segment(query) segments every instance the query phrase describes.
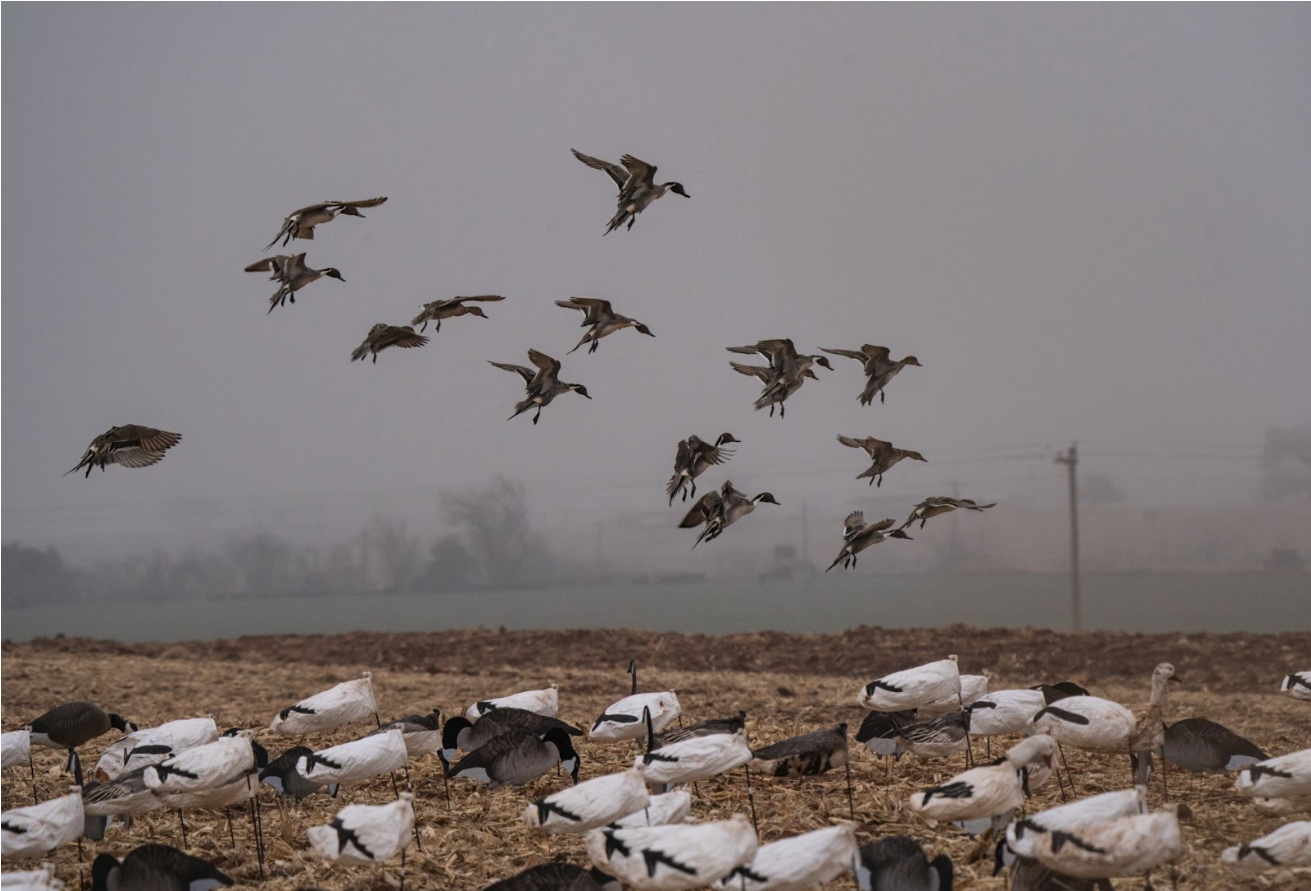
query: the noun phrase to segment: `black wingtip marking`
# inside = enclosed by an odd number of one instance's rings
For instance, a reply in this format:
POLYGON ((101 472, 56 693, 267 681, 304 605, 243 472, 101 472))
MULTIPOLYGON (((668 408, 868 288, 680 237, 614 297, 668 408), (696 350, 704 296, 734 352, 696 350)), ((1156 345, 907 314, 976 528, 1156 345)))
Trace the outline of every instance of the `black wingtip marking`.
POLYGON ((1047 714, 1073 724, 1087 725, 1091 722, 1088 717, 1054 706, 1047 706, 1041 710, 1035 715, 1033 720, 1035 721, 1047 714))

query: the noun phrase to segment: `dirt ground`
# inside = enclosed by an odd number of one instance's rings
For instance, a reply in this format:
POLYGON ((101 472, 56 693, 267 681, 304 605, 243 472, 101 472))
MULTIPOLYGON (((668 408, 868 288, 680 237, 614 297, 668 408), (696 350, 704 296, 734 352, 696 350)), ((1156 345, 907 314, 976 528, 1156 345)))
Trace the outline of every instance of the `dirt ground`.
MULTIPOLYGON (((383 719, 438 707, 452 715, 479 699, 558 683, 562 718, 585 728, 610 703, 629 693, 628 659, 637 659, 641 690, 676 689, 688 722, 747 711, 748 739, 753 748, 845 720, 853 734, 864 713, 855 703, 858 688, 873 677, 956 653, 963 673, 990 672, 992 690, 1070 679, 1133 708, 1146 704, 1151 669, 1160 661, 1171 661, 1183 683, 1172 689, 1167 720, 1204 715, 1251 739, 1273 756, 1311 746, 1311 703, 1292 701, 1276 693, 1282 675, 1311 666, 1311 634, 1141 635, 955 627, 927 630, 856 629, 835 635, 741 634, 719 637, 634 631, 479 631, 244 638, 214 642, 129 644, 61 638, 2 645, 3 729, 14 729, 60 701, 89 698, 146 726, 177 718, 212 715, 221 727, 248 726, 274 755, 301 741, 318 749, 370 731, 363 723, 304 740, 276 737, 265 729, 277 710, 333 684, 370 670, 383 719)), ((581 840, 567 836, 539 837, 519 821, 523 805, 568 783, 551 773, 521 789, 487 789, 465 780, 451 783, 452 807, 446 808, 440 764, 434 757, 410 764, 423 850, 411 847, 406 862, 406 888, 477 889, 540 862, 556 859, 587 863, 581 840)), ((189 849, 219 865, 243 887, 277 890, 393 888, 400 877, 399 861, 381 868, 324 864, 309 853, 304 827, 327 822, 342 803, 381 802, 393 797, 391 782, 382 778, 346 790, 337 802, 320 793, 297 807, 279 805, 267 787, 261 797, 269 861, 260 880, 248 815, 234 815, 233 842, 223 813, 187 813, 189 849)), ((947 851, 956 863, 958 889, 1002 889, 1006 877, 992 877, 990 858, 970 861, 975 844, 958 830, 921 820, 907 810, 909 793, 963 770, 962 760, 882 762, 852 741, 852 776, 860 843, 891 834, 911 835, 933 855, 947 851)), ((1193 780, 1175 771, 1170 774, 1171 800, 1181 801, 1186 852, 1178 866, 1179 889, 1311 888, 1311 870, 1271 872, 1256 878, 1238 877, 1218 864, 1222 848, 1266 834, 1285 821, 1261 816, 1221 776, 1193 780)), ((842 771, 804 781, 752 777, 761 843, 849 818, 842 771)), ((177 815, 160 809, 137 819, 129 833, 115 826, 102 843, 85 845, 86 866, 100 850, 123 854, 150 839, 180 846, 177 815)), ((699 785, 693 816, 706 821, 750 810, 742 771, 699 785)), ((1080 796, 1128 785, 1127 759, 1068 753, 1080 796)), ((634 746, 594 744, 582 739, 580 780, 619 770, 631 763, 634 746)), ((36 750, 37 780, 42 800, 67 790, 60 752, 36 750)), ((4 772, 3 808, 32 803, 28 769, 4 772)), ((78 875, 76 845, 53 856, 59 875, 75 887, 78 875)), ((1053 781, 1033 795, 1030 811, 1061 803, 1053 781)), ((112 735, 87 745, 83 762, 92 765, 112 735)), ((1164 800, 1157 775, 1148 798, 1154 808, 1164 800)), ((1116 888, 1143 888, 1143 879, 1124 879, 1116 888)), ((825 887, 852 888, 849 877, 825 887)))

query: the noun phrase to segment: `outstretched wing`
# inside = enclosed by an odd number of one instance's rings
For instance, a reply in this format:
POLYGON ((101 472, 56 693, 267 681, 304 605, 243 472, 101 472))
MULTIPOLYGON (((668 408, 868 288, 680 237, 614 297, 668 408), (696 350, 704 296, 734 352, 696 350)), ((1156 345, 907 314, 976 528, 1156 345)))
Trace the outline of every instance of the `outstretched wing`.
POLYGON ((679 528, 693 528, 706 522, 719 511, 722 506, 722 500, 719 492, 713 490, 704 494, 687 513, 679 524, 679 528))
POLYGON ((541 372, 553 376, 557 375, 561 367, 561 362, 535 349, 530 349, 528 352, 529 359, 541 372))
POLYGON ((337 201, 325 202, 314 207, 318 208, 322 208, 330 206, 341 207, 344 213, 346 208, 365 208, 377 206, 385 203, 388 199, 386 195, 374 198, 356 201, 337 201))
POLYGON ((512 372, 519 374, 524 380, 526 385, 531 382, 537 373, 533 370, 526 367, 517 365, 492 361, 488 360, 493 366, 512 372))
POLYGON ((625 154, 621 159, 621 163, 627 171, 633 183, 642 183, 649 186, 654 185, 654 177, 657 167, 641 160, 629 154, 625 154))
POLYGON ((621 190, 628 178, 628 172, 618 165, 584 154, 574 149, 570 149, 574 156, 580 161, 591 168, 601 170, 607 173, 621 190))
POLYGON ((865 354, 859 351, 831 348, 826 348, 820 347, 821 351, 830 354, 854 359, 863 363, 868 359, 865 354))
POLYGON ((429 342, 430 338, 424 335, 419 334, 410 326, 389 326, 387 330, 387 339, 390 344, 403 348, 411 348, 420 347, 429 342))

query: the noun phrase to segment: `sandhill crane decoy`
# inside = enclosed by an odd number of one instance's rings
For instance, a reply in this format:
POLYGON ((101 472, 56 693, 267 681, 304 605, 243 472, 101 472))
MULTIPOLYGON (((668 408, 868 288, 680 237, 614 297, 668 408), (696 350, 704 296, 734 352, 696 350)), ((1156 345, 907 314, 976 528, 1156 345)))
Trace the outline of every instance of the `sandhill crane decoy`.
POLYGON ((740 709, 738 715, 728 718, 717 718, 707 719, 685 727, 667 729, 654 735, 652 749, 658 749, 666 745, 700 736, 706 736, 718 734, 732 734, 745 729, 746 712, 740 709))
POLYGON ((667 825, 644 828, 600 829, 585 836, 586 850, 596 868, 641 891, 678 891, 703 887, 726 875, 734 869, 751 861, 757 849, 757 835, 745 814, 737 813, 727 820, 688 825, 667 825))
POLYGON ((309 827, 307 831, 310 845, 318 855, 328 860, 359 863, 381 863, 403 853, 414 836, 415 820, 412 793, 402 792, 396 800, 382 805, 348 805, 338 811, 329 824, 309 827))
POLYGON ((1288 868, 1311 865, 1311 821, 1300 821, 1286 824, 1266 835, 1247 843, 1225 849, 1221 856, 1222 862, 1244 871, 1257 872, 1277 868, 1288 868))
POLYGON ((953 884, 953 865, 949 855, 941 854, 930 861, 918 842, 904 836, 889 836, 861 847, 856 865, 856 880, 861 891, 951 891, 953 884))
POLYGON ((122 774, 115 779, 103 782, 91 782, 82 789, 83 805, 87 837, 97 841, 102 838, 110 817, 118 816, 130 820, 131 816, 159 808, 163 803, 144 782, 145 765, 122 774))
POLYGON ((108 464, 115 464, 129 468, 140 468, 154 465, 163 459, 167 450, 178 444, 183 437, 179 434, 134 424, 113 427, 93 439, 78 464, 63 475, 69 475, 85 467, 87 478, 94 467, 99 467, 103 472, 108 464))
POLYGON ((1249 766, 1239 773, 1235 783, 1235 789, 1244 796, 1274 798, 1301 798, 1311 796, 1311 747, 1265 760, 1249 766))
MULTIPOLYGON (((1162 752, 1165 732, 1164 713, 1167 702, 1167 682, 1180 682, 1173 667, 1170 663, 1161 663, 1154 670, 1151 681, 1150 705, 1134 714, 1134 732, 1129 740, 1129 749, 1131 756, 1137 763, 1134 784, 1146 784, 1152 754, 1162 752)), ((1164 785, 1166 772, 1163 768, 1162 775, 1164 785)))
POLYGON ((559 719, 515 707, 502 707, 488 711, 474 723, 459 715, 447 720, 441 734, 441 753, 443 760, 449 762, 454 760, 457 750, 473 752, 495 737, 512 730, 525 730, 542 738, 550 729, 559 729, 572 736, 581 736, 583 731, 559 719))
POLYGON ((271 731, 285 735, 300 735, 308 733, 329 731, 370 716, 377 717, 376 702, 371 683, 371 672, 364 672, 361 678, 340 683, 285 708, 274 717, 269 726, 271 731))
POLYGON ((840 723, 834 727, 819 730, 789 738, 754 750, 750 764, 760 773, 773 777, 815 776, 837 767, 845 768, 850 814, 854 821, 854 801, 850 777, 849 747, 846 723, 840 723))
POLYGON ((750 863, 739 866, 716 882, 713 887, 722 891, 805 891, 831 881, 840 875, 851 872, 858 856, 853 824, 846 822, 760 845, 750 863))
POLYGON ((375 207, 387 201, 386 195, 370 199, 357 201, 330 201, 312 205, 298 209, 286 217, 278 234, 263 250, 270 250, 281 238, 283 247, 292 239, 313 239, 315 226, 331 221, 340 215, 364 217, 359 208, 375 207))
POLYGON ((540 737, 530 731, 514 729, 499 735, 459 760, 450 770, 450 778, 465 777, 492 787, 507 785, 521 786, 543 775, 557 764, 561 764, 577 784, 580 760, 572 744, 569 733, 553 727, 540 737))
POLYGON ((924 462, 928 461, 922 454, 916 451, 894 447, 891 443, 871 436, 860 439, 838 434, 836 440, 846 446, 865 450, 873 462, 869 468, 857 476, 856 479, 868 478, 871 485, 881 486, 883 475, 904 458, 924 462))
POLYGON ((127 721, 120 715, 108 712, 91 702, 78 700, 60 704, 30 722, 30 745, 67 750, 69 754, 67 769, 74 772, 76 781, 80 787, 82 780, 81 764, 76 752, 77 748, 113 729, 129 733, 138 729, 136 725, 127 721))
POLYGON ((582 834, 644 809, 651 804, 644 778, 645 767, 640 757, 633 766, 627 770, 594 778, 543 797, 528 805, 523 812, 523 820, 529 826, 550 833, 582 834))
POLYGON ((863 511, 857 510, 848 514, 844 521, 844 544, 839 554, 825 571, 829 571, 840 563, 846 568, 855 568, 857 561, 857 555, 866 548, 890 538, 911 539, 901 528, 891 529, 895 521, 892 517, 875 523, 865 523, 863 511))
POLYGON ((638 215, 668 191, 690 198, 683 185, 673 181, 657 184, 653 181, 657 167, 628 154, 621 156, 621 166, 589 156, 571 148, 575 157, 587 166, 606 172, 619 188, 618 208, 603 234, 608 234, 626 222, 627 228, 631 229, 638 215))
POLYGON ((928 519, 946 513, 959 509, 982 511, 996 506, 996 502, 980 505, 969 499, 957 499, 945 496, 935 496, 926 499, 915 506, 909 517, 901 528, 912 525, 916 521, 920 521, 920 528, 923 529, 928 519))
POLYGON ((554 303, 560 307, 579 310, 584 313, 584 324, 591 327, 579 342, 569 353, 573 352, 584 345, 590 343, 589 353, 593 353, 598 349, 600 340, 612 333, 631 327, 643 334, 654 337, 648 326, 634 319, 615 313, 612 308, 610 301, 596 298, 571 297, 567 300, 558 300, 554 303))
POLYGON ((1178 823, 1177 805, 1167 805, 1166 809, 1157 812, 1119 817, 1066 830, 1056 830, 1039 836, 1033 851, 1035 858, 1054 871, 1079 878, 1100 879, 1136 875, 1177 858, 1184 851, 1178 823))
POLYGON ((897 711, 916 708, 926 703, 935 701, 960 692, 960 678, 956 656, 952 655, 944 659, 896 672, 877 679, 863 686, 857 697, 858 704, 865 708, 877 711, 897 711))
POLYGON ((401 729, 393 729, 383 733, 369 736, 302 756, 295 763, 295 771, 305 779, 325 785, 354 783, 407 768, 408 754, 401 729))
POLYGON ((519 374, 524 379, 527 397, 516 405, 514 412, 507 421, 534 407, 538 410, 532 419, 534 424, 538 422, 543 407, 549 404, 559 395, 572 391, 591 399, 585 387, 580 384, 563 382, 558 379, 561 362, 535 349, 529 349, 528 356, 536 369, 488 360, 496 367, 519 374))
POLYGON ((898 761, 905 750, 897 740, 904 728, 917 722, 917 709, 907 709, 892 712, 872 711, 864 718, 856 736, 856 741, 862 744, 871 752, 881 757, 891 756, 898 761))
POLYGON ((29 806, 10 809, 0 814, 0 853, 5 858, 25 859, 41 856, 81 837, 84 827, 84 817, 81 788, 74 785, 68 794, 29 806))
POLYGON ((131 851, 121 862, 111 854, 100 854, 93 863, 91 891, 191 891, 233 885, 233 880, 209 862, 189 855, 171 846, 156 844, 145 844, 131 851))
POLYGON ((422 311, 410 322, 411 326, 423 325, 419 329, 420 333, 425 330, 429 322, 436 322, 435 331, 439 332, 442 320, 467 315, 472 315, 483 318, 489 318, 477 303, 503 301, 504 297, 500 295, 478 295, 476 296, 458 296, 452 299, 433 301, 422 304, 422 311))
POLYGON ((695 479, 710 467, 724 463, 734 456, 735 450, 725 447, 729 444, 741 442, 730 433, 725 432, 716 439, 713 445, 702 440, 694 434, 679 442, 677 449, 673 475, 670 479, 666 489, 670 506, 675 498, 681 491, 684 502, 690 496, 695 497, 696 489, 695 479))
POLYGON ((559 711, 558 685, 550 684, 547 688, 520 692, 501 697, 481 700, 468 707, 464 716, 471 721, 475 721, 488 712, 500 708, 517 708, 549 717, 558 717, 559 711))
POLYGON ((691 811, 691 794, 684 790, 675 790, 667 793, 650 795, 649 806, 612 822, 611 826, 615 828, 632 828, 683 823, 688 821, 691 811))
POLYGON ((406 349, 421 347, 429 342, 430 338, 415 332, 412 326, 395 326, 377 322, 371 328, 364 341, 351 354, 351 361, 361 361, 372 353, 372 362, 376 364, 377 355, 380 351, 393 346, 406 349))
POLYGON ((1003 758, 992 764, 970 769, 943 784, 926 788, 910 797, 910 808, 928 819, 961 822, 972 835, 983 832, 985 826, 979 824, 981 820, 989 824, 994 837, 1009 820, 1014 811, 1024 805, 1024 770, 1027 764, 1036 759, 1045 760, 1049 766, 1055 751, 1055 741, 1049 736, 1040 734, 1028 738, 1010 749, 1003 758))
POLYGON ((969 730, 969 711, 957 711, 905 726, 896 739, 904 749, 923 759, 943 758, 959 752, 968 752, 969 730))
POLYGON ((383 724, 371 735, 388 732, 397 728, 401 731, 408 755, 413 758, 428 754, 440 753, 442 746, 442 737, 441 714, 439 709, 433 708, 429 714, 411 714, 383 724))
POLYGON ((587 869, 568 863, 553 861, 528 868, 517 874, 489 885, 482 891, 619 891, 621 883, 594 867, 587 869))
POLYGON ((1039 684, 1028 688, 1042 693, 1046 705, 1073 696, 1086 696, 1090 695, 1089 691, 1076 683, 1068 681, 1063 681, 1055 684, 1039 684))
POLYGON ((1280 692, 1295 699, 1311 701, 1311 670, 1291 673, 1281 681, 1280 692))
POLYGON ((295 293, 304 287, 323 277, 329 277, 345 282, 344 278, 339 270, 333 267, 318 269, 308 267, 305 262, 306 253, 291 256, 280 255, 255 262, 245 267, 245 272, 273 272, 271 279, 280 282, 279 288, 270 299, 269 313, 275 308, 282 306, 288 301, 295 304, 295 293))
POLYGON ((172 720, 155 727, 141 728, 126 735, 103 751, 94 771, 94 778, 101 782, 116 778, 124 773, 164 760, 183 750, 216 741, 219 735, 213 717, 172 720))
POLYGON ((763 502, 780 505, 770 492, 764 492, 750 498, 733 487, 731 481, 726 481, 719 492, 711 491, 702 496, 688 512, 680 523, 680 528, 693 528, 705 524, 692 549, 704 541, 711 541, 720 536, 723 530, 752 512, 758 503, 763 502))
MULTIPOLYGON (((298 802, 323 788, 326 784, 307 779, 296 770, 296 764, 303 758, 314 753, 308 746, 295 746, 285 751, 279 756, 268 763, 259 773, 259 781, 268 785, 278 793, 292 798, 298 802)), ((329 793, 335 797, 337 790, 337 783, 328 785, 329 793)))
POLYGON ((682 713, 676 693, 671 690, 654 693, 638 693, 638 681, 635 660, 631 660, 627 672, 633 676, 630 695, 608 706, 592 725, 588 734, 590 740, 610 742, 645 738, 648 734, 648 725, 643 716, 649 714, 652 733, 660 733, 682 713))

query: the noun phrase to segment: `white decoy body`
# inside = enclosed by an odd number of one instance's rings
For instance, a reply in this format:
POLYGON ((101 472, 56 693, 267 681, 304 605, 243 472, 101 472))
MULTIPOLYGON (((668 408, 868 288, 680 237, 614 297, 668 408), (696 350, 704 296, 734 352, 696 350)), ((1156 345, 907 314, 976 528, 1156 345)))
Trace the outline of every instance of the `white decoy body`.
POLYGON ((1311 814, 1311 796, 1292 798, 1280 798, 1258 797, 1253 799, 1252 803, 1258 812, 1266 816, 1281 817, 1287 817, 1305 814, 1311 814))
POLYGON ((477 721, 484 713, 497 708, 518 708, 549 717, 559 717, 558 685, 552 684, 544 689, 520 692, 502 697, 479 701, 470 706, 466 711, 465 716, 469 721, 477 721))
POLYGON ((5 858, 25 859, 41 856, 77 839, 83 833, 84 817, 81 788, 74 786, 68 794, 30 806, 11 809, 0 814, 0 853, 5 858))
POLYGON ((844 822, 836 825, 789 837, 758 847, 752 862, 738 867, 715 883, 713 887, 722 891, 803 891, 828 883, 844 873, 850 873, 859 855, 852 823, 844 822))
POLYGON ((311 847, 322 857, 328 860, 361 863, 383 862, 392 858, 407 848, 413 836, 415 821, 412 793, 402 791, 398 800, 382 805, 349 805, 340 809, 329 824, 309 827, 307 831, 311 847))
POLYGON ((1240 794, 1250 797, 1297 798, 1311 796, 1311 747, 1254 764, 1240 772, 1235 783, 1235 788, 1240 794))
POLYGON ((1011 812, 1023 806, 1025 798, 1021 769, 1036 757, 1050 762, 1055 751, 1055 741, 1047 735, 1035 735, 1013 746, 998 763, 974 768, 956 776, 944 784, 927 788, 910 796, 910 808, 922 816, 933 820, 967 822, 990 819, 995 830, 1008 819, 1011 812))
POLYGON ((372 735, 388 732, 394 729, 400 729, 410 759, 440 752, 442 748, 442 735, 439 709, 434 708, 428 715, 412 714, 381 725, 372 735))
POLYGON ((633 694, 611 705, 595 720, 588 733, 589 739, 601 742, 614 742, 635 739, 644 739, 648 733, 643 717, 643 712, 649 709, 653 731, 657 734, 675 720, 682 711, 675 691, 665 692, 633 694))
POLYGON ((1034 849, 1035 859, 1055 872, 1085 879, 1103 879, 1136 875, 1177 858, 1184 851, 1175 805, 1169 805, 1166 809, 1153 813, 1120 817, 1101 822, 1085 824, 1069 830, 1057 830, 1040 835, 1034 849))
POLYGON ((1281 681, 1280 692, 1295 699, 1311 701, 1311 670, 1290 673, 1281 681))
POLYGON ((123 737, 105 750, 98 761, 94 773, 95 778, 102 782, 115 779, 124 774, 167 759, 181 751, 214 742, 220 736, 213 718, 206 717, 171 721, 156 727, 140 729, 123 737))
POLYGON ((941 854, 930 862, 919 844, 907 836, 889 836, 861 847, 855 867, 855 877, 860 891, 951 891, 954 871, 949 855, 941 854))
POLYGON ((960 688, 959 695, 951 694, 918 706, 918 718, 922 721, 958 711, 969 706, 988 694, 989 677, 985 675, 959 675, 960 688))
POLYGON ((1024 735, 1031 731, 1031 722, 1034 716, 1046 706, 1045 696, 1040 690, 1018 689, 1009 689, 989 693, 966 705, 971 714, 969 730, 971 736, 988 737, 1009 734, 1024 735))
POLYGON ((758 845, 756 833, 747 817, 739 813, 728 820, 697 824, 672 825, 627 829, 604 828, 589 833, 585 838, 587 853, 596 867, 639 891, 682 891, 706 886, 753 859, 758 845))
POLYGON ((1260 872, 1268 869, 1298 867, 1311 865, 1311 821, 1300 821, 1286 824, 1260 838, 1242 845, 1228 848, 1221 855, 1222 862, 1248 872, 1260 872))
POLYGON ((647 808, 650 802, 644 779, 645 768, 640 757, 633 767, 625 771, 594 778, 539 799, 526 807, 523 812, 523 820, 529 826, 550 833, 581 834, 647 808))
POLYGON ((213 788, 226 783, 239 774, 256 767, 256 758, 249 731, 243 731, 233 736, 224 736, 209 744, 184 750, 157 764, 147 766, 143 775, 146 786, 156 793, 185 791, 196 792, 213 788))
POLYGON ((1136 732, 1136 719, 1129 709, 1113 701, 1091 696, 1074 696, 1065 698, 1043 708, 1034 715, 1031 724, 1032 732, 1048 734, 1061 743, 1085 750, 1129 754, 1130 741, 1136 732))
POLYGON ((752 759, 752 753, 745 740, 745 732, 740 730, 733 734, 718 734, 691 738, 672 743, 642 756, 645 764, 645 781, 653 786, 695 782, 711 778, 746 764, 752 759))
POLYGON ((360 679, 341 683, 284 709, 272 720, 269 729, 274 732, 290 736, 329 731, 376 714, 377 708, 371 684, 371 673, 366 671, 360 679))
POLYGON ((609 825, 614 828, 636 828, 686 823, 690 822, 691 806, 691 794, 684 790, 675 790, 664 794, 650 795, 648 805, 614 821, 609 825))
POLYGON ((31 756, 31 742, 30 729, 26 727, 20 729, 3 733, 0 737, 0 768, 7 768, 20 764, 29 760, 31 756))
POLYGON ((0 875, 0 885, 7 891, 65 891, 65 884, 56 878, 54 872, 54 864, 45 862, 40 869, 23 871, 7 871, 0 875))
POLYGON ((580 760, 568 734, 557 728, 551 728, 542 738, 526 730, 513 730, 495 737, 457 762, 450 770, 450 778, 466 777, 494 788, 505 785, 521 786, 543 775, 558 764, 564 767, 576 785, 580 766, 580 760))
POLYGON ((1039 837, 1052 831, 1076 829, 1085 825, 1099 823, 1123 817, 1147 813, 1146 804, 1146 788, 1141 785, 1134 788, 1103 793, 1055 807, 1030 816, 1009 826, 1006 835, 1006 846, 1016 855, 1029 858, 1034 858, 1039 837))
POLYGON ((867 709, 878 711, 898 711, 913 708, 960 693, 960 678, 956 656, 952 655, 945 659, 896 672, 870 682, 863 687, 857 697, 858 704, 867 709))
POLYGON ((325 785, 359 782, 406 767, 408 756, 403 733, 397 728, 384 733, 367 736, 357 740, 311 753, 298 759, 295 764, 295 772, 305 779, 325 785))
POLYGON ((152 794, 165 806, 180 810, 227 808, 244 804, 258 794, 259 781, 258 772, 252 769, 237 774, 209 788, 189 790, 155 789, 152 794))

